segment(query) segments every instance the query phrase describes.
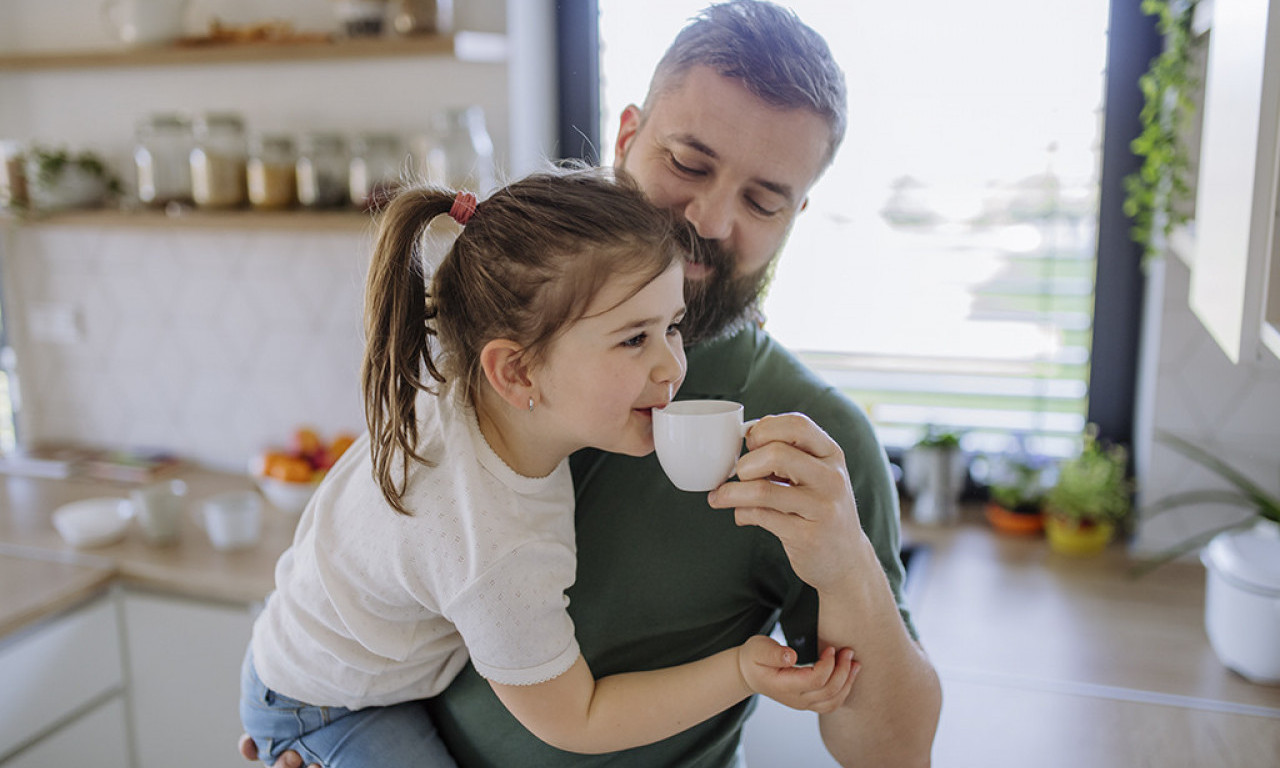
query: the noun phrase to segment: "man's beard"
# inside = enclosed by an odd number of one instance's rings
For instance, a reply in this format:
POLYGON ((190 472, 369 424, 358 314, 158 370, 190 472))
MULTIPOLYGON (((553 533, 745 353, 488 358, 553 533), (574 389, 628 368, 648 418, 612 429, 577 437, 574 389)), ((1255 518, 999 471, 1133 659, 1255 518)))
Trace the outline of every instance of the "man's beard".
POLYGON ((736 258, 717 241, 708 240, 697 235, 692 226, 686 225, 681 230, 681 238, 690 262, 705 266, 709 271, 701 280, 685 280, 686 313, 680 326, 684 344, 689 345, 731 334, 751 322, 762 323, 763 317, 759 306, 770 278, 772 261, 756 272, 746 275, 735 275, 736 258))

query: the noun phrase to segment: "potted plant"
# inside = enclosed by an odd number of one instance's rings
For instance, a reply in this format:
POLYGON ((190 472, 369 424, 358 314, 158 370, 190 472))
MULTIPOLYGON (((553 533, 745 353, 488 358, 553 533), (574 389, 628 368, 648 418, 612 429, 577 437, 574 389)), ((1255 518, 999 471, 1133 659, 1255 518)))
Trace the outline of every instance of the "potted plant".
POLYGON ((990 474, 988 480, 989 499, 984 510, 986 519, 999 532, 1022 535, 1041 533, 1044 526, 1044 501, 1046 493, 1046 477, 1049 464, 1047 459, 1024 452, 1008 456, 1000 457, 990 462, 990 474))
POLYGON ((1210 644, 1221 662, 1247 679, 1264 684, 1280 684, 1280 495, 1271 493, 1228 464, 1196 445, 1166 432, 1158 435, 1159 440, 1227 482, 1232 487, 1188 491, 1167 496, 1144 508, 1146 517, 1180 508, 1223 503, 1246 510, 1246 515, 1235 521, 1192 537, 1155 556, 1141 561, 1135 570, 1139 575, 1203 546, 1201 560, 1207 568, 1205 622, 1210 644))
POLYGON ((121 187, 119 180, 111 172, 103 159, 91 150, 73 153, 66 149, 52 149, 36 145, 28 148, 25 172, 29 204, 33 209, 49 211, 100 206, 109 195, 119 194, 121 187))
POLYGON ((1121 445, 1105 445, 1098 439, 1096 425, 1090 425, 1085 432, 1081 454, 1059 464, 1057 479, 1045 496, 1045 527, 1051 549, 1064 554, 1089 555, 1101 552, 1113 537, 1116 524, 1128 514, 1131 504, 1132 484, 1127 475, 1128 451, 1121 445))
POLYGON ((929 424, 924 435, 909 449, 904 458, 903 475, 907 490, 915 497, 911 512, 913 521, 927 525, 942 525, 954 523, 959 517, 958 501, 963 491, 967 474, 967 464, 960 446, 961 432, 941 429, 929 424))

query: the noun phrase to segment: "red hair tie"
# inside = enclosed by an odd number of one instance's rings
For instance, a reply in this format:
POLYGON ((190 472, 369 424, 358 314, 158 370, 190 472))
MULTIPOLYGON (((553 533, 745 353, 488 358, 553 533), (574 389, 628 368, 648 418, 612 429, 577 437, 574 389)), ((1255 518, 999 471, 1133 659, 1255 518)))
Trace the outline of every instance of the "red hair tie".
POLYGON ((465 226, 477 211, 477 199, 475 195, 469 192, 461 191, 457 194, 448 214, 459 224, 465 226))

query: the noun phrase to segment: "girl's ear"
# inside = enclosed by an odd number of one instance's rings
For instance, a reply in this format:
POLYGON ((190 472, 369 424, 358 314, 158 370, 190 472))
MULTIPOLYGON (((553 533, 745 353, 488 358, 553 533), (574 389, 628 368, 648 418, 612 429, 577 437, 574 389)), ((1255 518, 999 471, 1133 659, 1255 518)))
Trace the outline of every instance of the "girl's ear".
POLYGON ((530 377, 524 348, 516 342, 506 339, 495 339, 487 343, 483 348, 480 355, 480 362, 486 378, 492 388, 504 401, 521 410, 526 410, 533 390, 533 385, 530 377))

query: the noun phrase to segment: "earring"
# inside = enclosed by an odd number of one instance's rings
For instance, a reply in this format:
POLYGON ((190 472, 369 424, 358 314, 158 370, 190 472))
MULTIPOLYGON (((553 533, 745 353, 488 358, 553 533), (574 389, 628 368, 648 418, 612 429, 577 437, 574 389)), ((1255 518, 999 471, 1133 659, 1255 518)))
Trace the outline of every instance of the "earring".
POLYGON ((528 408, 529 412, 533 412, 535 404, 533 397, 530 397, 528 403, 528 408))

